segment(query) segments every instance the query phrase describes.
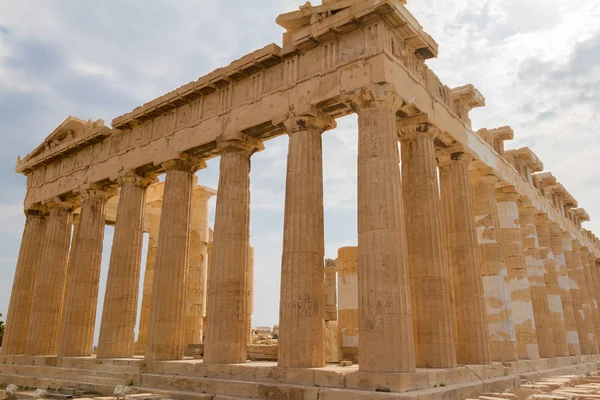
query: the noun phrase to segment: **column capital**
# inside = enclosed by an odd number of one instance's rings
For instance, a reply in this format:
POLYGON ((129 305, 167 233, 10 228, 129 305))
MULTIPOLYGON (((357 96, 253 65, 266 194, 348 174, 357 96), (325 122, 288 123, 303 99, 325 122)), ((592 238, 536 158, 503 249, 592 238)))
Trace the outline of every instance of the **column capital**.
POLYGON ((245 152, 251 155, 258 151, 264 150, 264 144, 259 140, 250 137, 246 135, 240 134, 238 137, 218 139, 217 142, 217 151, 220 153, 241 152, 245 152))
POLYGON ((534 217, 538 214, 538 210, 536 208, 529 204, 519 205, 519 213, 524 216, 534 216, 534 217))
POLYGON ((535 219, 536 225, 543 226, 548 226, 548 227, 551 231, 554 229, 554 225, 557 225, 554 221, 550 220, 548 216, 544 213, 540 213, 538 212, 535 219))
POLYGON ((520 195, 517 191, 515 186, 509 185, 508 186, 504 186, 500 188, 498 188, 496 193, 498 202, 499 201, 505 201, 518 202, 521 196, 520 195))
POLYGON ((573 250, 575 251, 579 251, 581 250, 583 246, 581 244, 578 240, 573 240, 572 245, 573 250))
POLYGON ((123 173, 118 177, 115 180, 120 187, 127 185, 132 185, 138 187, 144 188, 158 182, 158 178, 154 175, 148 175, 136 173, 135 171, 128 171, 123 173))
POLYGON ((176 158, 162 162, 161 165, 163 169, 167 172, 172 171, 180 171, 185 172, 194 173, 200 169, 206 168, 206 162, 203 160, 189 155, 185 153, 181 153, 178 158, 176 158))
POLYGON ((441 134, 441 130, 436 127, 432 124, 428 122, 416 122, 411 124, 407 125, 400 126, 398 130, 401 140, 406 141, 410 140, 418 136, 423 136, 433 140, 441 134))
POLYGON ((449 148, 437 151, 436 156, 438 163, 438 167, 441 168, 446 167, 451 165, 462 164, 468 167, 470 163, 474 160, 473 156, 465 152, 462 146, 454 146, 449 148))
POLYGON ((399 95, 394 91, 390 85, 372 85, 372 86, 362 89, 353 93, 348 96, 348 102, 355 111, 366 108, 370 108, 382 103, 390 105, 398 110, 407 105, 399 95))
POLYGON ((317 131, 318 133, 322 133, 327 130, 336 128, 337 126, 336 121, 326 114, 320 112, 310 113, 311 114, 294 115, 290 116, 283 124, 285 130, 288 135, 301 131, 317 131))
POLYGON ((38 205, 37 205, 24 209, 24 213, 26 217, 33 216, 37 216, 42 217, 46 215, 48 211, 48 208, 44 206, 38 205))
POLYGON ((78 206, 79 206, 78 202, 74 199, 64 200, 59 197, 56 197, 46 200, 42 203, 45 207, 47 207, 49 212, 52 209, 63 209, 67 211, 71 212, 78 206))
POLYGON ((100 198, 105 202, 118 193, 116 189, 105 185, 93 183, 94 184, 87 184, 80 187, 74 191, 77 194, 84 200, 94 198, 100 198))
POLYGON ((474 169, 469 171, 471 183, 475 184, 479 183, 492 184, 496 184, 500 182, 500 178, 495 175, 488 172, 477 169, 474 169))

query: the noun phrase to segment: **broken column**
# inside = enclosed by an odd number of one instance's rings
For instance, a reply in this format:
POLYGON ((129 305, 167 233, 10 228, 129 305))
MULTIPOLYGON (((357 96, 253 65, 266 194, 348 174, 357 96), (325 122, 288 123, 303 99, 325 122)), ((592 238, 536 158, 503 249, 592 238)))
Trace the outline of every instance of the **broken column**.
POLYGON ((349 360, 358 364, 359 332, 358 288, 358 247, 343 247, 338 250, 337 267, 338 265, 338 339, 340 344, 341 356, 342 360, 349 360))
MULTIPOLYGON (((441 131, 426 122, 411 123, 411 120, 404 120, 400 129, 401 143, 402 177, 407 235, 410 285, 416 366, 423 368, 450 368, 456 366, 456 351, 454 341, 454 330, 448 267, 446 260, 442 224, 442 214, 437 176, 434 141, 441 131)), ((468 321, 462 321, 465 330, 473 330, 468 321)), ((473 310, 465 310, 465 315, 471 315, 473 310)), ((469 341, 463 345, 470 346, 474 344, 469 341)), ((463 354, 460 344, 458 351, 463 354)))

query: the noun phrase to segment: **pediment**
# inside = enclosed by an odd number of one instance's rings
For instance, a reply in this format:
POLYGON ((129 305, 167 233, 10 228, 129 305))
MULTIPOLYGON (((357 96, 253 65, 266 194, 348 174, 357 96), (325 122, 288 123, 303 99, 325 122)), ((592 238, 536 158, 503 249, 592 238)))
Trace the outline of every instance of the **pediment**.
POLYGON ((29 154, 23 158, 19 157, 17 160, 16 171, 20 173, 25 173, 34 169, 39 166, 49 163, 56 158, 61 157, 79 148, 96 142, 111 134, 110 128, 104 126, 104 120, 91 121, 93 120, 85 121, 72 116, 69 116, 51 133, 46 137, 42 143, 38 146, 29 154))

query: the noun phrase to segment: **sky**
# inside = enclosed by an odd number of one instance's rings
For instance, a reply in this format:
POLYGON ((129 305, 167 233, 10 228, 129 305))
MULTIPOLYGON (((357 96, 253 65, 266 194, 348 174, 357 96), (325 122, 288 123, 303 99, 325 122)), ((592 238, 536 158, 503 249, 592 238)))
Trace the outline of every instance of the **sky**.
MULTIPOLYGON (((22 206, 26 178, 13 172, 17 156, 28 154, 69 115, 84 119, 104 119, 108 126, 113 118, 270 43, 281 45, 282 30, 274 21, 278 14, 296 9, 306 0, 182 0, 175 2, 164 0, 104 0, 98 3, 75 0, 38 1, 32 0, 0 0, 0 184, 0 313, 6 315, 24 222, 22 206)), ((600 1, 590 0, 409 0, 407 7, 439 44, 439 58, 427 62, 446 85, 453 87, 471 83, 486 97, 487 106, 471 111, 474 130, 510 125, 515 131, 515 141, 505 143, 507 148, 530 147, 593 218, 584 226, 600 235, 600 142, 599 137, 600 111, 600 1)), ((286 136, 266 142, 266 149, 252 157, 251 188, 251 243, 255 250, 255 301, 253 326, 276 325, 278 316, 287 142, 286 136)), ((326 257, 335 258, 339 247, 356 245, 356 180, 357 124, 355 115, 338 119, 338 128, 323 135, 326 257)), ((100 319, 113 230, 108 226, 105 233, 97 324, 100 319)), ((217 188, 219 159, 213 159, 197 174, 201 185, 217 188)), ((213 221, 215 198, 210 203, 213 221)))

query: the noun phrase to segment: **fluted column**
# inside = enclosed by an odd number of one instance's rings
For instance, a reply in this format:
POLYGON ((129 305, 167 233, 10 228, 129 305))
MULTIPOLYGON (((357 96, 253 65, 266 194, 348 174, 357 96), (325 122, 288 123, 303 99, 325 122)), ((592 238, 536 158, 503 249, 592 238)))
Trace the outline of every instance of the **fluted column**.
POLYGON ((536 328, 531 293, 522 241, 521 228, 517 201, 518 195, 513 187, 504 187, 498 195, 498 208, 500 223, 500 235, 508 274, 507 279, 511 293, 512 312, 516 333, 519 359, 539 359, 539 350, 537 341, 536 328))
POLYGON ((399 165, 396 112, 402 101, 387 91, 384 86, 357 99, 355 106, 358 114, 358 246, 359 322, 359 370, 374 372, 410 372, 415 370, 414 345, 411 309, 407 246, 402 189, 399 165))
POLYGON ((65 301, 59 350, 57 355, 64 357, 89 356, 92 352, 98 297, 102 251, 105 223, 105 205, 107 200, 116 193, 112 190, 106 191, 102 187, 94 185, 78 191, 82 197, 80 221, 71 255, 72 259, 72 270, 69 278, 68 293, 65 293, 65 301))
POLYGON ((16 267, 9 306, 7 315, 6 326, 2 343, 1 355, 17 355, 24 354, 29 326, 35 286, 39 272, 46 221, 43 209, 27 209, 25 212, 26 220, 16 267))
MULTIPOLYGON (((576 321, 577 333, 579 338, 580 350, 582 355, 590 354, 590 347, 584 320, 585 320, 580 288, 580 279, 575 257, 574 247, 574 243, 570 233, 566 232, 563 235, 563 246, 566 262, 569 280, 569 287, 572 299, 573 299, 573 307, 576 321)), ((580 251, 578 253, 580 259, 580 251)))
POLYGON ((207 249, 209 230, 209 199, 216 193, 211 189, 196 185, 197 178, 195 180, 192 200, 190 242, 189 259, 189 270, 187 284, 186 311, 185 322, 185 344, 197 344, 202 342, 203 330, 203 317, 205 313, 206 283, 208 258, 207 249))
POLYGON ((241 138, 223 141, 218 144, 218 151, 221 155, 219 184, 218 189, 212 251, 209 270, 207 306, 207 322, 204 358, 204 363, 242 363, 246 361, 247 327, 247 313, 246 308, 247 292, 246 287, 247 281, 246 270, 248 255, 250 209, 250 156, 261 147, 261 143, 250 138, 241 138))
POLYGON ((182 154, 181 158, 167 161, 162 164, 166 174, 155 267, 152 291, 147 342, 145 356, 146 360, 182 360, 185 347, 185 309, 189 256, 190 219, 194 174, 198 169, 206 166, 205 162, 182 154))
POLYGON ((496 185, 499 180, 496 176, 475 171, 472 174, 472 184, 475 215, 475 224, 477 232, 477 239, 481 253, 482 265, 481 270, 484 296, 486 307, 490 349, 492 361, 505 362, 518 360, 518 354, 517 341, 511 301, 510 289, 507 281, 508 271, 500 238, 500 232, 501 228, 496 197, 496 185))
POLYGON ((324 247, 323 174, 322 149, 321 134, 327 129, 335 126, 335 122, 325 117, 302 116, 289 119, 284 124, 289 137, 287 168, 281 283, 279 331, 279 366, 292 367, 321 367, 325 365, 324 337, 324 277, 323 273, 324 247))
POLYGON ((552 249, 551 228, 551 223, 545 215, 537 215, 535 219, 536 228, 539 245, 539 254, 543 267, 547 298, 551 336, 550 340, 553 346, 555 356, 560 357, 569 355, 564 314, 561 293, 558 282, 557 267, 556 261, 552 249))
MULTIPOLYGON (((595 303, 598 304, 600 303, 600 276, 598 271, 599 267, 597 264, 598 258, 594 255, 590 253, 589 260, 590 270, 593 287, 593 292, 594 294, 592 298, 595 303)), ((596 340, 599 347, 600 347, 600 314, 599 317, 596 321, 595 319, 596 327, 596 340)))
POLYGON ((248 252, 247 281, 247 333, 248 337, 247 341, 250 346, 252 343, 252 315, 254 311, 254 248, 249 245, 248 252))
POLYGON ((97 354, 97 358, 125 358, 134 356, 134 331, 136 323, 143 237, 143 228, 146 192, 146 187, 157 180, 136 175, 132 172, 124 175, 116 180, 121 188, 117 212, 104 301, 97 354))
MULTIPOLYGON (((593 317, 590 298, 588 296, 588 291, 585 274, 585 270, 582 255, 582 246, 577 240, 573 240, 573 263, 574 267, 572 277, 576 284, 580 301, 580 308, 582 316, 583 334, 585 342, 585 347, 584 354, 595 354, 597 353, 594 330, 593 317)), ((582 341, 581 332, 580 334, 580 342, 582 341)))
MULTIPOLYGON (((462 358, 475 348, 464 351, 475 343, 469 338, 460 337, 455 348, 453 318, 450 289, 448 266, 445 255, 441 210, 434 145, 434 140, 440 133, 438 129, 428 123, 421 123, 406 126, 400 129, 401 144, 402 177, 407 235, 410 285, 416 366, 424 368, 450 368, 456 365, 457 357, 462 358), (467 340, 461 344, 461 339, 467 340)), ((469 321, 461 321, 466 331, 472 328, 469 321)))
POLYGON ((567 268, 567 263, 565 253, 563 246, 563 240, 564 232, 557 226, 552 226, 551 233, 551 242, 552 250, 555 262, 558 287, 562 302, 567 345, 568 349, 568 355, 575 356, 581 355, 581 351, 577 327, 577 322, 575 313, 578 312, 574 307, 573 299, 570 288, 570 283, 567 268))
POLYGON ((57 199, 46 205, 50 208, 42 245, 40 267, 33 295, 33 301, 25 350, 26 355, 56 355, 58 351, 59 337, 63 311, 64 294, 67 274, 67 261, 72 225, 72 211, 74 204, 57 199))
POLYGON ((600 324, 600 316, 598 313, 598 304, 596 298, 594 283, 590 263, 589 264, 590 250, 586 247, 581 247, 581 255, 584 271, 584 279, 586 286, 586 293, 590 307, 590 316, 591 327, 589 331, 593 336, 593 340, 590 336, 590 340, 592 344, 593 354, 598 354, 598 344, 597 342, 599 338, 597 328, 600 324))
POLYGON ((156 260, 156 256, 158 245, 158 238, 161 214, 162 200, 146 204, 146 211, 151 210, 149 217, 149 227, 148 244, 142 291, 142 300, 140 314, 139 331, 137 340, 134 346, 134 353, 138 355, 144 355, 146 350, 150 310, 152 292, 152 288, 154 277, 154 268, 156 260))
POLYGON ((528 277, 534 315, 536 326, 536 333, 540 357, 547 358, 555 357, 555 352, 553 340, 552 325, 545 282, 544 264, 541 258, 540 253, 535 218, 537 214, 537 210, 533 207, 527 206, 522 206, 519 210, 523 248, 528 277))

